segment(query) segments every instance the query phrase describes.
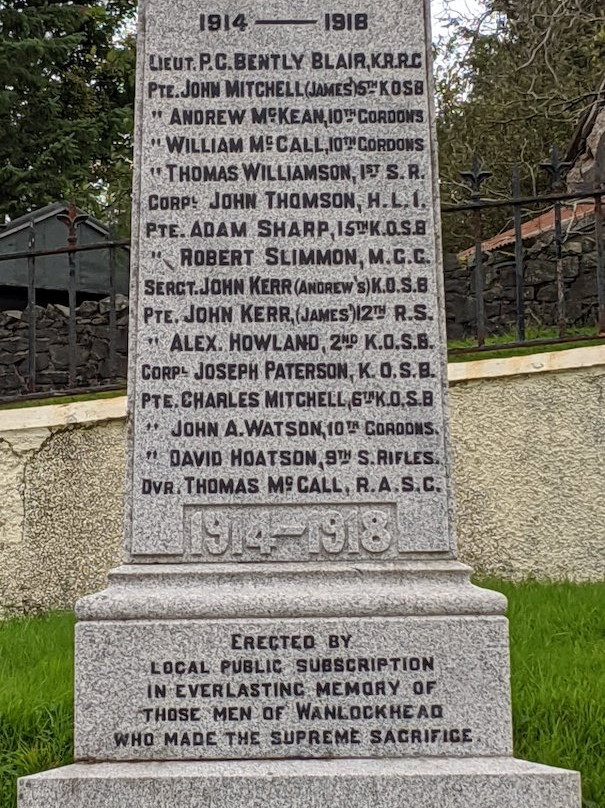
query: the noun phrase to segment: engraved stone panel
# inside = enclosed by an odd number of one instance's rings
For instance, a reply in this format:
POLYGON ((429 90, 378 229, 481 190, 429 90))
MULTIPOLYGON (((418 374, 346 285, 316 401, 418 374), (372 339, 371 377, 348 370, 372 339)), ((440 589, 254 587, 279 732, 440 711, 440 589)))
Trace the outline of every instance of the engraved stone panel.
POLYGON ((139 559, 274 561, 392 559, 411 551, 453 551, 446 452, 444 331, 439 305, 440 277, 429 73, 423 0, 387 1, 377 6, 354 0, 343 10, 312 0, 295 14, 286 0, 202 6, 189 0, 149 0, 142 11, 139 82, 145 88, 139 103, 137 135, 141 160, 135 192, 141 220, 135 239, 136 342, 130 374, 134 419, 130 553, 139 559), (299 534, 279 534, 280 516, 296 505, 294 522, 299 534))
POLYGON ((193 621, 82 623, 78 625, 78 682, 76 704, 76 757, 97 760, 225 758, 471 756, 511 754, 511 743, 507 632, 504 618, 456 618, 248 621, 193 621))
POLYGON ((321 509, 314 505, 292 506, 274 505, 235 507, 185 506, 185 539, 192 559, 217 562, 283 560, 293 561, 334 559, 345 560, 393 559, 406 549, 403 541, 397 542, 396 506, 382 503, 368 503, 353 506, 336 503, 321 509))

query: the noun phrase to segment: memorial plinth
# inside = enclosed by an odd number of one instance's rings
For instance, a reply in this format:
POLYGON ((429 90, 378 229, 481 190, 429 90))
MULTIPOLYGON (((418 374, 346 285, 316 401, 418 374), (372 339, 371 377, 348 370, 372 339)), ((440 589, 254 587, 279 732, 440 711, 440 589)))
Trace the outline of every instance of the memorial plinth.
POLYGON ((368 6, 355 0, 342 9, 314 0, 295 8, 278 0, 202 6, 189 0, 146 0, 140 10, 129 400, 130 429, 124 566, 111 572, 108 589, 77 604, 75 765, 21 780, 19 808, 147 808, 250 805, 447 806, 478 808, 579 808, 578 774, 513 760, 505 598, 470 584, 470 569, 456 561, 448 451, 447 388, 427 1, 391 0, 368 6))

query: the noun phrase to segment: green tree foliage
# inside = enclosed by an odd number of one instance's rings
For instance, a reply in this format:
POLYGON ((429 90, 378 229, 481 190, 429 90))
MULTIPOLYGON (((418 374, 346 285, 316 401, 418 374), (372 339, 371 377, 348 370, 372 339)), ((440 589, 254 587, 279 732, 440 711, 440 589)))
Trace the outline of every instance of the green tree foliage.
MULTIPOLYGON (((564 152, 583 113, 605 89, 605 3, 601 0, 483 0, 481 12, 472 18, 449 14, 449 37, 439 45, 440 60, 437 73, 438 127, 443 202, 467 201, 468 192, 458 173, 469 166, 474 153, 495 176, 485 187, 485 194, 493 198, 510 195, 511 168, 517 164, 521 170, 523 192, 532 195, 545 190, 549 179, 538 170, 539 163, 547 159, 553 142, 564 152)), ((469 245, 468 232, 458 231, 446 221, 446 245, 450 249, 469 245)), ((491 234, 508 225, 505 213, 499 213, 490 224, 491 234)))
POLYGON ((76 3, 59 0, 0 0, 0 207, 0 218, 11 218, 58 199, 69 199, 99 215, 120 220, 123 230, 129 207, 129 199, 134 81, 134 39, 127 29, 135 8, 134 0, 80 0, 76 3))

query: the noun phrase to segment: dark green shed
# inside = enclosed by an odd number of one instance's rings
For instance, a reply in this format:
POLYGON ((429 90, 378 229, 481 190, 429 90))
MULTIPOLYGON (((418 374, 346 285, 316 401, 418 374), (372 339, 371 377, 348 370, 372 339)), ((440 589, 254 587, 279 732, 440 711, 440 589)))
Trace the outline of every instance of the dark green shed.
MULTIPOLYGON (((56 216, 66 211, 67 205, 63 202, 56 202, 11 221, 0 230, 0 256, 28 250, 33 235, 34 250, 51 250, 67 246, 68 227, 56 216)), ((110 287, 109 262, 109 249, 76 252, 76 288, 78 299, 84 299, 88 294, 95 297, 108 295, 110 287)), ((35 286, 37 290, 46 290, 50 292, 66 292, 68 288, 68 257, 66 253, 52 256, 37 257, 35 263, 35 286)), ((28 289, 28 262, 27 258, 0 261, 0 285, 11 298, 12 288, 28 289)), ((77 213, 87 215, 87 219, 79 224, 77 230, 77 244, 81 245, 109 241, 109 228, 100 221, 78 209, 77 213)), ((129 270, 129 252, 119 247, 116 251, 115 272, 116 292, 128 296, 129 270)))

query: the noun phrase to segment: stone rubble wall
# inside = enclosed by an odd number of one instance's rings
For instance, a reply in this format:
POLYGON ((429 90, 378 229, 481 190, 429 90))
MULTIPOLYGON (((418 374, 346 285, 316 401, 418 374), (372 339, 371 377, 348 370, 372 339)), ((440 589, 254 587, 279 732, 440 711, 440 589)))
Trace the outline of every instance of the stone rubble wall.
MULTIPOLYGON (((593 347, 513 358, 449 365, 454 481, 460 558, 481 573, 511 580, 605 581, 605 372, 605 347, 593 347)), ((126 431, 126 400, 122 397, 24 409, 0 410, 0 613, 24 613, 72 607, 77 597, 104 589, 107 570, 119 564, 121 555, 126 431)))
MULTIPOLYGON (((565 239, 562 251, 564 276, 566 291, 566 310, 568 325, 573 326, 593 325, 596 321, 598 308, 596 274, 596 246, 593 217, 588 217, 564 235, 565 239)), ((551 232, 524 249, 525 315, 526 327, 551 326, 557 323, 556 246, 551 232)), ((514 332, 516 327, 516 280, 514 244, 483 256, 485 317, 489 333, 514 332)), ((444 277, 448 339, 455 339, 474 335, 476 331, 476 304, 473 256, 462 262, 455 256, 448 256, 445 261, 444 277)))
MULTIPOLYGON (((109 384, 112 379, 109 356, 110 350, 109 297, 99 301, 85 301, 76 308, 76 333, 77 339, 76 358, 77 388, 109 384)), ((36 389, 40 392, 64 389, 69 387, 69 307, 51 303, 44 307, 36 306, 36 389)), ((29 328, 27 311, 0 311, 0 396, 12 396, 27 392, 28 382, 28 342, 29 328)), ((116 294, 116 343, 115 376, 116 383, 126 380, 128 340, 128 298, 116 294)))
MULTIPOLYGON (((563 265, 566 290, 566 310, 568 323, 571 327, 595 324, 598 307, 596 281, 596 248, 593 217, 588 217, 566 234, 563 249, 563 265)), ((112 383, 109 361, 109 297, 99 301, 85 301, 76 309, 77 348, 76 355, 78 388, 112 383)), ((57 303, 36 308, 37 327, 36 352, 37 392, 66 389, 69 385, 68 308, 57 303)), ((557 325, 557 308, 556 257, 554 239, 551 232, 524 249, 526 327, 557 325)), ((514 244, 484 256, 485 317, 489 333, 514 332, 517 326, 514 244)), ((476 335, 476 305, 473 255, 463 262, 455 256, 447 256, 443 265, 448 339, 456 339, 476 335)), ((26 393, 28 373, 28 334, 27 311, 0 312, 0 397, 26 393)), ((128 336, 128 298, 116 295, 117 322, 115 379, 117 383, 126 379, 128 336)))

